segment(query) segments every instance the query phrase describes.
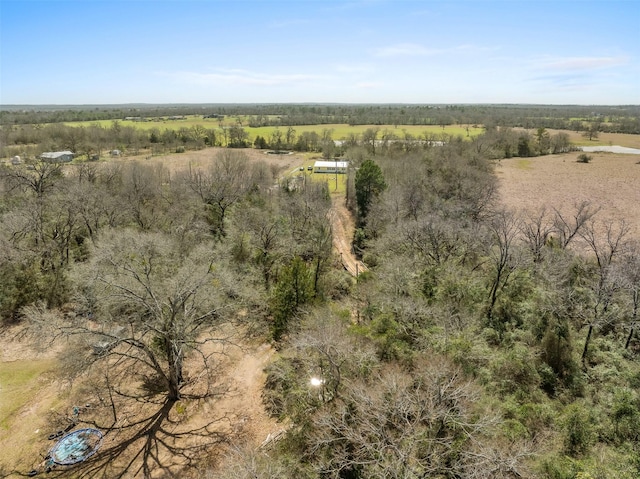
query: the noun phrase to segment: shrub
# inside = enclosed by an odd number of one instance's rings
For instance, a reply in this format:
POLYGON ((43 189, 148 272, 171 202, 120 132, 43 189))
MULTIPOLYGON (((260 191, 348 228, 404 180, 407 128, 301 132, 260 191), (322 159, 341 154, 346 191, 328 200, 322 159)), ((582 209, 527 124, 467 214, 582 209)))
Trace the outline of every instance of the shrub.
POLYGON ((567 455, 575 457, 580 456, 588 452, 589 449, 595 440, 595 433, 590 412, 584 406, 579 403, 575 403, 568 406, 565 418, 562 422, 565 431, 564 444, 564 451, 567 455))
POLYGON ((626 388, 616 392, 613 403, 611 413, 611 417, 614 427, 614 433, 616 438, 621 441, 628 440, 637 440, 640 436, 640 425, 638 419, 640 415, 638 408, 638 399, 631 389, 626 388))
POLYGON ((592 160, 592 156, 585 153, 583 153, 578 156, 577 162, 584 163, 588 163, 592 160))
POLYGON ((521 345, 517 345, 500 357, 492 364, 492 369, 498 391, 504 394, 515 394, 521 397, 529 397, 539 386, 541 379, 536 368, 536 361, 529 349, 521 345))

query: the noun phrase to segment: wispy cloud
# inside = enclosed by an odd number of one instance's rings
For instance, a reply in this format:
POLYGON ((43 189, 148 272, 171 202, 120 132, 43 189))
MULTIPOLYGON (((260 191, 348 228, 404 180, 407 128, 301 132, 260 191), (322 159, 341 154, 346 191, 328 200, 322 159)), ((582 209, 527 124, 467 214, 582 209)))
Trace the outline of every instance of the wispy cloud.
POLYGON ((573 74, 570 73, 566 74, 544 75, 531 78, 530 81, 548 86, 552 86, 554 89, 569 90, 583 90, 588 88, 594 84, 595 82, 593 77, 587 74, 573 74))
POLYGON ((208 73, 183 71, 181 72, 165 72, 159 74, 182 83, 204 85, 237 84, 259 86, 276 86, 296 84, 314 81, 314 80, 327 79, 324 76, 298 73, 288 74, 278 74, 255 72, 239 69, 221 69, 208 73))
POLYGON ((615 73, 615 68, 628 64, 629 60, 623 56, 595 56, 573 57, 554 57, 549 56, 532 59, 529 65, 530 75, 528 81, 539 84, 543 88, 551 88, 566 91, 585 91, 593 89, 608 82, 608 77, 615 73))
POLYGON ((374 55, 380 57, 424 56, 430 56, 460 52, 473 52, 492 51, 497 49, 495 48, 469 44, 465 44, 443 48, 431 48, 420 44, 410 43, 399 43, 379 48, 374 51, 374 55))
POLYGON ((571 57, 549 58, 538 60, 536 66, 540 69, 554 71, 583 71, 596 70, 618 66, 628 63, 628 58, 620 56, 605 56, 603 57, 571 57))

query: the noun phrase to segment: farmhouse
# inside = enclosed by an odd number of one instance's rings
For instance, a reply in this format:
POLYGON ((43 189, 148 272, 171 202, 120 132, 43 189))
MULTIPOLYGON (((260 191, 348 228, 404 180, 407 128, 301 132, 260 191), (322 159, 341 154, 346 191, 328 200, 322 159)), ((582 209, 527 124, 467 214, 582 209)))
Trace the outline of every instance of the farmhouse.
POLYGON ((315 161, 313 168, 313 173, 339 173, 343 174, 347 173, 348 161, 315 161))
POLYGON ((53 163, 57 163, 70 162, 74 159, 74 153, 70 151, 60 151, 58 152, 45 152, 40 155, 40 159, 45 162, 53 163))

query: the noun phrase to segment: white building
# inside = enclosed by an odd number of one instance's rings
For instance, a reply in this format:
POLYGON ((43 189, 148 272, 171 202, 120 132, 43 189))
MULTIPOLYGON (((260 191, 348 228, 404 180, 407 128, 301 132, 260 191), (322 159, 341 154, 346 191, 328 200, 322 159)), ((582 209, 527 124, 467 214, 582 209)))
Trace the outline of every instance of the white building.
POLYGON ((74 153, 70 151, 61 151, 57 152, 45 152, 40 155, 40 159, 45 162, 54 163, 71 162, 74 157, 74 153))
POLYGON ((346 174, 348 166, 348 161, 328 161, 317 161, 314 163, 313 170, 314 173, 337 173, 346 174))

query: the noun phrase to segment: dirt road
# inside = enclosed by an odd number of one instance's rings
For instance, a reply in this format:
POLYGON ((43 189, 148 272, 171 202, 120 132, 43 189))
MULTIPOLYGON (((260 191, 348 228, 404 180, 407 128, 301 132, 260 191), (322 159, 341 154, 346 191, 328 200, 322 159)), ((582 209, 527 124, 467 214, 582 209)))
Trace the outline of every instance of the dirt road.
POLYGON ((356 277, 362 272, 367 270, 366 266, 356 258, 352 251, 351 243, 355 229, 355 224, 350 212, 346 209, 344 196, 332 196, 332 207, 329 213, 329 217, 332 227, 334 248, 340 256, 341 262, 344 267, 352 276, 356 277))

